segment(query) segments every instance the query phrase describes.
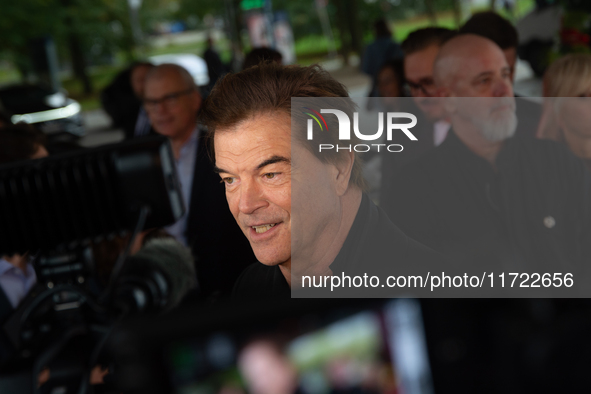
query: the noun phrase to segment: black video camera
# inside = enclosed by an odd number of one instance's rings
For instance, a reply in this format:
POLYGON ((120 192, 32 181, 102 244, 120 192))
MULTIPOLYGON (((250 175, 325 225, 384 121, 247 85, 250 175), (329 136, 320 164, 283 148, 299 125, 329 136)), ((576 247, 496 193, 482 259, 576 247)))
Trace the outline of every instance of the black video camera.
POLYGON ((165 272, 150 264, 137 264, 130 270, 127 256, 130 245, 119 255, 107 286, 103 289, 96 281, 91 244, 131 233, 129 244, 145 228, 161 227, 176 222, 185 212, 172 151, 168 139, 161 137, 146 137, 123 143, 68 153, 57 156, 0 166, 0 256, 28 253, 32 259, 38 283, 3 325, 0 340, 0 392, 35 392, 38 388, 38 377, 42 370, 49 366, 50 379, 70 392, 85 392, 91 370, 99 360, 102 345, 116 322, 135 311, 157 311, 165 309, 170 302, 172 284, 165 272))

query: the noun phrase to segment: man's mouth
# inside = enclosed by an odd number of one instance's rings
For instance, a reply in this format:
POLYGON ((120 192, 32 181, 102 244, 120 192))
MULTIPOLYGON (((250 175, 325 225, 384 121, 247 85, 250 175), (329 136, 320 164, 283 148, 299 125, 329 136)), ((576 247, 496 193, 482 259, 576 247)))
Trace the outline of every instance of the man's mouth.
POLYGON ((276 225, 276 223, 272 224, 268 224, 255 226, 250 226, 259 234, 264 233, 266 232, 276 225))

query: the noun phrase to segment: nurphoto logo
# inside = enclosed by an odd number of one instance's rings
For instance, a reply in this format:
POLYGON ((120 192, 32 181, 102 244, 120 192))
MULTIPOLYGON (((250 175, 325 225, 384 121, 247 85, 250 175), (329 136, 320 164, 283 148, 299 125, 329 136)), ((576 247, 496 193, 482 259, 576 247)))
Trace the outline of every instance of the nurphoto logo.
MULTIPOLYGON (((359 129, 359 113, 354 111, 353 128, 353 132, 358 139, 364 141, 374 141, 378 140, 382 137, 384 130, 384 118, 386 118, 386 140, 391 142, 394 131, 401 131, 412 141, 417 141, 417 138, 409 130, 417 124, 417 119, 415 115, 405 112, 388 112, 385 117, 383 112, 378 112, 378 130, 373 134, 363 134, 359 129), (411 122, 403 123, 394 123, 400 119, 409 119, 411 122)), ((351 122, 349 117, 345 112, 335 109, 320 109, 320 112, 308 107, 303 108, 310 112, 302 112, 312 118, 307 120, 307 140, 313 140, 314 130, 314 120, 322 132, 328 132, 328 126, 326 121, 322 114, 332 114, 337 116, 339 127, 339 141, 351 141, 351 122)), ((326 144, 319 144, 319 152, 327 150, 344 150, 360 152, 366 152, 370 150, 372 146, 377 148, 378 153, 381 147, 386 147, 387 152, 402 152, 403 146, 399 144, 373 144, 340 145, 326 144)))

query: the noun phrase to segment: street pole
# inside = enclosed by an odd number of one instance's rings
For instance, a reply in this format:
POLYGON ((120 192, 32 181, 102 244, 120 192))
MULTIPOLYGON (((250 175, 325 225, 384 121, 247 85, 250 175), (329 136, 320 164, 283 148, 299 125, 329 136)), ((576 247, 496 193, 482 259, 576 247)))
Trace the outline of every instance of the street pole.
POLYGON ((321 23, 322 30, 324 35, 327 40, 327 46, 329 58, 336 58, 337 54, 335 42, 326 8, 329 0, 315 0, 316 9, 321 23))
POLYGON ((135 46, 136 47, 140 45, 142 41, 142 34, 141 27, 139 22, 139 18, 138 11, 142 4, 142 0, 128 0, 129 9, 130 15, 130 23, 135 46))

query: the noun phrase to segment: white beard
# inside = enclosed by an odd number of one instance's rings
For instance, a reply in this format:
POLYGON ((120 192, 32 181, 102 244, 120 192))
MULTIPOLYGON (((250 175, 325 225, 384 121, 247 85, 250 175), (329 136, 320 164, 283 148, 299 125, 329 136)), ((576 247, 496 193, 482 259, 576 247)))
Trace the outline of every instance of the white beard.
POLYGON ((515 106, 513 98, 507 98, 508 100, 499 101, 498 106, 511 104, 511 109, 506 109, 499 113, 493 113, 492 110, 486 120, 478 116, 471 117, 472 122, 478 128, 485 139, 491 142, 495 142, 502 141, 513 136, 516 130, 518 121, 515 111, 515 106))
POLYGON ((514 110, 510 111, 504 111, 507 113, 502 115, 504 116, 492 117, 484 121, 481 119, 474 119, 476 125, 482 134, 482 136, 491 142, 496 142, 505 140, 512 137, 517 129, 517 117, 514 110))

